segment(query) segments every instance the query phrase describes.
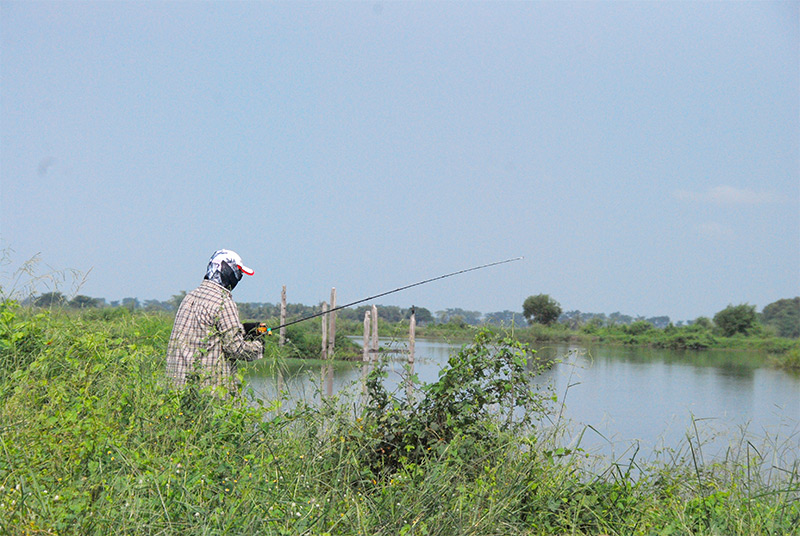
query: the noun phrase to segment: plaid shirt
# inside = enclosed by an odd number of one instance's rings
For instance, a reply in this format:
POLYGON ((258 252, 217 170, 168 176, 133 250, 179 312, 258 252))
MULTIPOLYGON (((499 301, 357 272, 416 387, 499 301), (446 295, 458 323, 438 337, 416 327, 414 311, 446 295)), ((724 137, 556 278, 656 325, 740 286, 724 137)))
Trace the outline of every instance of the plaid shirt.
POLYGON ((202 386, 223 386, 231 388, 235 385, 236 360, 251 361, 262 357, 262 342, 244 340, 244 330, 238 315, 238 310, 229 290, 212 281, 204 280, 200 286, 185 296, 178 310, 168 346, 167 359, 167 372, 177 386, 183 386, 190 380, 198 379, 202 386))

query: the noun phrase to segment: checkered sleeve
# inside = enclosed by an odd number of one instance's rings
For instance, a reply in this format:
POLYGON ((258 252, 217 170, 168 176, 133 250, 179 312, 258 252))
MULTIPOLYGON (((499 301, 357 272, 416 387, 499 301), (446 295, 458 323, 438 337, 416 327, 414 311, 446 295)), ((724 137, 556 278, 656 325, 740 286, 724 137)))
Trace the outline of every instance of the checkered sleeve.
POLYGON ((225 355, 228 359, 235 360, 239 360, 252 361, 261 357, 263 352, 263 344, 259 341, 247 341, 244 337, 244 330, 241 322, 239 318, 238 309, 232 298, 229 295, 223 302, 222 308, 219 321, 219 328, 222 335, 222 347, 225 355))

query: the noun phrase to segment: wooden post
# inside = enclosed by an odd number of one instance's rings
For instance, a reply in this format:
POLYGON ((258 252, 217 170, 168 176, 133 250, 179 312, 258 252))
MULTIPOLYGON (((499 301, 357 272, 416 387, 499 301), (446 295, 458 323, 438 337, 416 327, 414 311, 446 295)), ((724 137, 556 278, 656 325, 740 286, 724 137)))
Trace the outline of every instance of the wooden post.
POLYGON ((362 393, 362 404, 367 393, 367 384, 366 382, 370 367, 370 347, 369 343, 370 337, 370 319, 371 315, 369 311, 366 311, 364 317, 363 351, 362 356, 362 371, 361 375, 362 393))
POLYGON ((328 315, 330 324, 329 329, 328 344, 329 348, 327 357, 331 362, 328 363, 327 371, 328 371, 326 387, 328 397, 332 397, 333 393, 333 361, 335 349, 336 317, 336 313, 334 310, 336 307, 336 290, 334 286, 331 291, 331 299, 330 312, 328 315))
POLYGON ((280 318, 279 343, 281 347, 285 345, 286 329, 284 325, 286 322, 286 285, 282 286, 281 297, 280 318))
POLYGON ((410 318, 409 337, 409 364, 413 367, 415 359, 415 330, 416 326, 415 313, 415 308, 412 306, 410 318))
POLYGON ((322 333, 321 356, 322 360, 327 358, 327 349, 328 345, 327 340, 327 332, 328 322, 327 315, 325 314, 328 310, 327 303, 323 302, 322 305, 322 333))
MULTIPOLYGON (((329 319, 328 353, 327 357, 332 360, 334 356, 335 344, 336 320, 336 312, 332 312, 328 315, 329 319)), ((330 310, 333 311, 336 307, 336 290, 334 286, 331 291, 331 295, 330 310)))
POLYGON ((415 308, 412 306, 411 310, 409 332, 409 350, 408 365, 409 369, 408 372, 409 376, 407 382, 407 401, 410 405, 412 401, 413 393, 413 383, 412 378, 414 373, 415 353, 415 329, 416 325, 415 314, 415 308))
POLYGON ((372 336, 372 340, 371 349, 373 353, 372 360, 377 360, 378 350, 379 347, 378 342, 378 315, 377 308, 374 304, 371 309, 372 324, 371 328, 372 336))
POLYGON ((365 311, 364 322, 363 348, 362 361, 366 362, 370 361, 369 351, 370 347, 369 345, 370 325, 370 311, 365 311))

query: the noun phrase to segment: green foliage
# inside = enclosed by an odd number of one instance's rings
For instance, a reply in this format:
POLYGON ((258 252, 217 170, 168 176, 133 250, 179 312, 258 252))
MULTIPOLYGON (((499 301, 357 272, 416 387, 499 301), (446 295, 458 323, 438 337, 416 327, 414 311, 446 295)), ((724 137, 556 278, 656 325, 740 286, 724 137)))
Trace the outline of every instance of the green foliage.
POLYGON ((703 329, 709 329, 707 330, 713 329, 714 325, 710 318, 701 316, 694 320, 692 326, 703 329))
POLYGON ((571 329, 565 324, 556 323, 549 325, 535 323, 525 328, 515 331, 515 337, 524 342, 531 343, 537 341, 566 342, 570 342, 578 340, 581 336, 581 332, 577 332, 571 329))
POLYGON ((168 316, 130 312, 107 318, 80 312, 39 314, 7 301, 2 310, 4 357, 15 352, 21 361, 0 380, 0 534, 94 535, 121 534, 210 535, 214 534, 329 535, 576 534, 745 534, 759 536, 796 533, 800 518, 798 467, 779 468, 783 478, 761 478, 747 467, 729 463, 689 473, 684 465, 639 467, 641 475, 633 479, 631 466, 588 471, 583 466, 587 454, 560 445, 534 421, 545 415, 549 394, 530 392, 531 354, 523 344, 483 331, 451 359, 436 383, 421 390, 419 401, 407 401, 381 389, 379 375, 370 376, 368 405, 355 404, 345 396, 280 411, 276 402, 248 403, 244 396, 221 398, 206 392, 172 390, 164 374, 164 356, 172 322, 168 316))
POLYGON ((61 292, 56 291, 45 293, 33 299, 33 303, 36 307, 47 308, 64 306, 67 302, 67 299, 61 292))
POLYGON ((652 343, 653 346, 658 347, 678 350, 682 349, 699 350, 703 350, 715 347, 716 341, 710 331, 702 330, 676 329, 669 332, 665 332, 662 336, 655 338, 652 343))
POLYGON ((17 370, 25 368, 35 357, 37 352, 48 344, 45 340, 44 327, 48 318, 48 312, 34 312, 22 308, 17 301, 7 299, 0 302, 0 402, 3 398, 3 389, 7 386, 6 382, 17 370))
POLYGON ((792 299, 782 299, 765 306, 761 314, 761 318, 763 323, 775 328, 778 336, 790 338, 796 338, 800 337, 800 297, 796 297, 792 299))
POLYGON ((581 327, 581 332, 589 334, 594 334, 598 333, 603 326, 603 321, 598 318, 592 318, 589 322, 585 324, 581 327))
MULTIPOLYGON (((587 344, 620 344, 634 346, 646 346, 678 350, 698 350, 717 349, 746 350, 766 355, 776 354, 776 364, 782 361, 781 356, 794 349, 800 348, 800 341, 772 336, 771 331, 756 323, 745 335, 738 333, 731 337, 724 337, 708 318, 700 318, 691 324, 677 326, 669 324, 662 329, 655 328, 649 321, 639 320, 628 325, 622 324, 604 324, 601 319, 594 318, 577 329, 566 323, 558 323, 547 326, 534 323, 526 328, 514 330, 514 337, 523 342, 551 342, 587 344)), ((450 336, 458 335, 455 331, 450 336)))
POLYGON ((796 347, 784 353, 778 354, 773 353, 771 357, 772 360, 778 367, 791 370, 800 371, 800 348, 796 347))
MULTIPOLYGON (((286 343, 284 347, 278 347, 279 335, 276 331, 264 339, 265 348, 269 355, 278 355, 283 358, 316 359, 321 358, 322 344, 321 330, 317 324, 307 322, 286 327, 286 343)), ((335 339, 335 353, 339 359, 350 359, 356 356, 361 357, 361 348, 347 337, 347 330, 339 330, 337 324, 337 331, 335 339)))
POLYGON ((546 397, 532 391, 532 377, 535 370, 530 362, 533 352, 527 346, 508 338, 501 338, 486 329, 476 335, 473 343, 452 356, 440 374, 438 381, 422 388, 423 397, 419 400, 401 400, 387 393, 382 381, 382 368, 378 367, 371 375, 367 384, 366 423, 371 428, 376 444, 374 466, 396 469, 401 460, 418 461, 433 449, 450 448, 453 440, 459 437, 460 447, 482 451, 487 450, 498 433, 514 432, 527 426, 537 417, 541 417, 546 397))
POLYGON ((523 315, 528 321, 546 325, 553 324, 558 319, 562 312, 561 305, 547 294, 538 294, 540 295, 530 296, 523 301, 523 315))
POLYGON ((756 326, 758 321, 755 306, 747 304, 741 304, 737 306, 730 305, 723 310, 717 313, 714 317, 714 323, 720 330, 723 336, 730 337, 739 334, 746 334, 756 326))
POLYGON ((109 308, 93 309, 82 313, 82 318, 88 321, 94 321, 107 322, 118 321, 124 319, 129 319, 133 316, 131 312, 128 308, 118 307, 113 307, 109 308))
POLYGON ((649 322, 639 320, 641 321, 636 321, 629 325, 624 327, 624 330, 628 333, 635 336, 644 334, 654 329, 653 325, 649 322))

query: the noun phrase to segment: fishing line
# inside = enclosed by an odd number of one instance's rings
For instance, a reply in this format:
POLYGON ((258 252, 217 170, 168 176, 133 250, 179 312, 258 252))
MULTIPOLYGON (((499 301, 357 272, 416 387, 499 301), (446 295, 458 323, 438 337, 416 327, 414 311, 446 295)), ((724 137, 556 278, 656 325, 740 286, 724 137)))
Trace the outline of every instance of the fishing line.
POLYGON ((338 306, 330 310, 317 313, 295 320, 286 323, 273 328, 267 328, 267 332, 285 327, 308 320, 346 308, 368 301, 411 288, 457 275, 490 267, 517 261, 525 259, 521 256, 507 259, 453 272, 428 279, 407 285, 352 302, 344 305, 338 306))

